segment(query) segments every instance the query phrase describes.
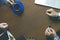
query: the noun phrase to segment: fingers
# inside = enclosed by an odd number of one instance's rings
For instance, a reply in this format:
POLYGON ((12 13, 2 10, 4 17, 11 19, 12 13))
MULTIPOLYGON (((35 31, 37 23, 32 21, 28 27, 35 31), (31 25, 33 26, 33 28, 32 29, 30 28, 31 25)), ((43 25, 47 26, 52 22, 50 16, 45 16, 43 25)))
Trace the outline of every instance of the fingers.
POLYGON ((51 9, 46 10, 48 11, 55 11, 55 10, 51 8, 51 9))
POLYGON ((55 30, 51 28, 47 28, 46 31, 46 32, 53 33, 55 32, 55 30))
POLYGON ((52 34, 56 33, 54 29, 50 28, 51 33, 54 33, 52 34))
POLYGON ((45 35, 49 35, 48 36, 50 35, 50 29, 48 27, 45 31, 45 35))
POLYGON ((47 28, 45 31, 45 35, 50 36, 52 33, 55 37, 56 33, 55 30, 51 28, 47 28))
POLYGON ((11 4, 12 6, 14 2, 11 0, 7 0, 7 2, 11 4), (11 1, 12 1, 12 2, 11 3, 11 1))
POLYGON ((14 0, 10 0, 13 2, 14 4, 14 0))
POLYGON ((49 9, 45 11, 47 12, 46 13, 48 16, 57 17, 57 12, 53 9, 49 9))
POLYGON ((8 24, 6 23, 0 23, 0 28, 4 28, 8 27, 8 24))
POLYGON ((53 15, 50 13, 49 13, 45 13, 49 16, 53 15))
POLYGON ((51 16, 51 12, 52 14, 53 9, 48 9, 46 12, 47 15, 51 16))

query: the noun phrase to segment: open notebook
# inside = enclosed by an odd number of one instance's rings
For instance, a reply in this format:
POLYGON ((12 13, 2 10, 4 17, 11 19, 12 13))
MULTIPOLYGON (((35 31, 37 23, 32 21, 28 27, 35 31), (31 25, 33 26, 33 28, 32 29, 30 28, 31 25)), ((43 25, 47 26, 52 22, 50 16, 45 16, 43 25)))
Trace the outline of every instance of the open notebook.
POLYGON ((37 4, 47 6, 60 9, 60 0, 35 0, 35 4, 37 4))

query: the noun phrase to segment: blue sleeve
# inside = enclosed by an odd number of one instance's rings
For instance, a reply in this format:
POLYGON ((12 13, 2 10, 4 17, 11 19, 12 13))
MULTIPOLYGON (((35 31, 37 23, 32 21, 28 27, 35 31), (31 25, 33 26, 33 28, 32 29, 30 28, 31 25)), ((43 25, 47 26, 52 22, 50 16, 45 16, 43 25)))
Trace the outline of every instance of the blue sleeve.
POLYGON ((54 37, 54 40, 60 40, 59 36, 58 35, 54 37))

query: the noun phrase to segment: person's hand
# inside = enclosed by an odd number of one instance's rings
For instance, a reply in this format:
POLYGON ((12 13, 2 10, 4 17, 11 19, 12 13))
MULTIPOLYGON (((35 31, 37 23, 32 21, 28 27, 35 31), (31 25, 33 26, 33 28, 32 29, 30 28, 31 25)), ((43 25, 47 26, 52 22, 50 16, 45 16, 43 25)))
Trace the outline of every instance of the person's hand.
POLYGON ((14 0, 11 0, 12 3, 14 3, 14 0))
POLYGON ((51 28, 47 28, 45 31, 45 35, 47 36, 51 36, 55 37, 56 35, 56 34, 55 30, 51 28))
POLYGON ((6 1, 12 5, 14 4, 14 0, 8 0, 6 1))
POLYGON ((53 17, 57 17, 58 16, 56 11, 53 9, 48 9, 47 11, 46 9, 46 14, 49 16, 53 17))
POLYGON ((8 24, 6 23, 0 23, 0 28, 7 28, 8 26, 8 24))

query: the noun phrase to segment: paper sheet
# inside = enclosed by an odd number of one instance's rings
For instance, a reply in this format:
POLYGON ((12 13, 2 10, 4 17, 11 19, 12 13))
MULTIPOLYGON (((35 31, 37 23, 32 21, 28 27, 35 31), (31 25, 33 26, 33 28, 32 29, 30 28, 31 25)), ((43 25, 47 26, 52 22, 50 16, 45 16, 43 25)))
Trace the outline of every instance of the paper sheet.
POLYGON ((48 6, 60 9, 60 0, 35 0, 35 2, 33 3, 41 5, 48 6))

